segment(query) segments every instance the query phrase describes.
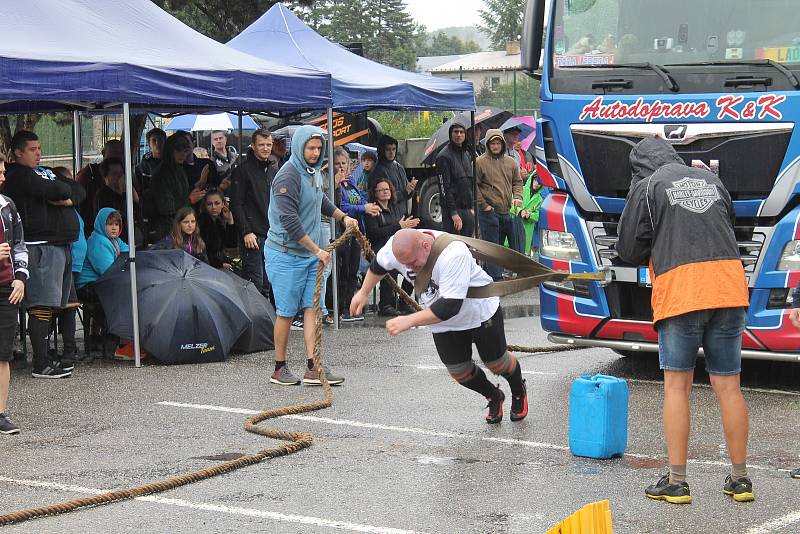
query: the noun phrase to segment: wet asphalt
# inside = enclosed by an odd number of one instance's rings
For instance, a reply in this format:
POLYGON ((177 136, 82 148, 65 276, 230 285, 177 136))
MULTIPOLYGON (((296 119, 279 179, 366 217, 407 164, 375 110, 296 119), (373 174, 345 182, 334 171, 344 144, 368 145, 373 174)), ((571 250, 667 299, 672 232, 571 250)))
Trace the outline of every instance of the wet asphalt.
MULTIPOLYGON (((338 332, 325 328, 322 356, 334 371, 347 377, 344 385, 335 389, 334 405, 325 411, 262 423, 279 429, 312 431, 316 441, 310 449, 145 499, 118 503, 3 528, 10 533, 157 532, 184 533, 229 532, 309 533, 321 532, 542 533, 588 502, 609 499, 615 533, 702 532, 747 534, 800 531, 800 480, 789 479, 786 470, 800 466, 796 419, 800 410, 800 366, 744 361, 743 380, 751 414, 750 465, 757 501, 738 505, 720 492, 726 468, 725 446, 714 395, 700 371, 693 394, 689 476, 694 503, 683 507, 645 499, 643 489, 657 478, 666 463, 660 421, 661 383, 655 356, 623 357, 603 348, 520 356, 530 395, 530 414, 524 421, 488 426, 483 420, 485 402, 476 394, 457 386, 440 366, 428 328, 419 328, 393 339, 387 336, 378 317, 344 326, 338 332), (569 385, 576 377, 597 372, 627 379, 630 392, 627 454, 622 458, 599 460, 574 457, 568 450, 569 385)), ((241 429, 246 413, 321 397, 321 388, 269 385, 272 352, 233 356, 226 363, 172 367, 148 363, 141 370, 111 360, 80 365, 72 378, 54 381, 35 380, 22 370, 13 372, 9 411, 23 433, 0 437, 0 512, 77 498, 93 491, 137 485, 254 452, 271 442, 241 429)), ((547 342, 539 325, 534 293, 504 300, 508 343, 537 346, 547 342)), ((300 333, 292 333, 289 362, 299 375, 303 363, 300 333)))

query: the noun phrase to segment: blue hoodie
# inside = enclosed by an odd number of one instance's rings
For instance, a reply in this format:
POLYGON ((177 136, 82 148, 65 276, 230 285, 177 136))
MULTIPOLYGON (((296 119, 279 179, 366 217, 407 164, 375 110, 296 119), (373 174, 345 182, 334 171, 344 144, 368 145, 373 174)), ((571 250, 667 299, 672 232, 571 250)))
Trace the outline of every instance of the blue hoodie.
POLYGON ((306 235, 316 243, 320 243, 320 214, 332 217, 337 207, 324 195, 321 169, 326 151, 325 132, 316 126, 302 126, 293 134, 290 161, 282 166, 273 181, 268 212, 269 228, 266 245, 275 250, 303 257, 314 256, 298 242, 306 235), (308 165, 304 158, 304 148, 313 135, 322 136, 322 155, 314 166, 308 165))
POLYGON ((113 208, 102 208, 98 213, 94 222, 94 229, 87 241, 87 252, 83 268, 78 277, 76 286, 80 288, 97 280, 113 263, 120 254, 129 251, 128 245, 119 238, 112 239, 107 236, 105 227, 109 215, 115 211, 113 208))
POLYGON ((84 222, 78 211, 76 209, 76 216, 78 220, 80 230, 78 234, 78 238, 71 244, 72 264, 72 273, 79 273, 82 271, 85 259, 87 248, 87 241, 84 232, 84 222))

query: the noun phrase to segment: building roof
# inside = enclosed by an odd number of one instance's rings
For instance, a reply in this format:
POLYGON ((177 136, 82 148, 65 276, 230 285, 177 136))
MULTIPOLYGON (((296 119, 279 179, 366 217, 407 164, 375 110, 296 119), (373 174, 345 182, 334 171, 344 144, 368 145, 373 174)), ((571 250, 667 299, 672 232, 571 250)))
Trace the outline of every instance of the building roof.
POLYGON ((490 51, 463 55, 459 58, 453 61, 438 66, 430 70, 431 74, 453 72, 458 72, 463 69, 464 72, 494 71, 503 70, 522 70, 521 58, 521 54, 516 54, 508 55, 506 51, 490 51))
POLYGON ((417 57, 417 70, 422 73, 430 73, 432 69, 459 59, 463 56, 455 53, 455 55, 425 56, 417 57))

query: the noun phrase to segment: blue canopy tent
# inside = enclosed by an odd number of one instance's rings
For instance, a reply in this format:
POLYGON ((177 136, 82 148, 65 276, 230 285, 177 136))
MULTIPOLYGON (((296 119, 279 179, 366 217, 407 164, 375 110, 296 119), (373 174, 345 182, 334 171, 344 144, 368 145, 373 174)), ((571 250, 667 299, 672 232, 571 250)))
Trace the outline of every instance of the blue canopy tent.
MULTIPOLYGON (((330 76, 322 72, 279 65, 238 52, 196 32, 159 8, 149 0, 29 0, 22 9, 17 2, 0 2, 0 17, 3 21, 3 38, 0 42, 0 113, 73 110, 75 119, 75 152, 80 155, 79 110, 118 111, 122 108, 125 138, 130 140, 130 109, 137 108, 156 111, 209 110, 272 111, 280 113, 331 107, 330 76)), ((138 320, 132 195, 127 194, 127 203, 136 366, 140 366, 139 355, 138 320)), ((132 177, 130 143, 125 143, 127 192, 132 190, 132 177)))
MULTIPOLYGON (((227 44, 234 49, 262 58, 269 58, 287 65, 300 68, 311 68, 331 74, 333 107, 338 110, 355 112, 371 109, 386 109, 411 111, 426 110, 476 110, 472 82, 433 77, 394 68, 361 57, 326 39, 305 24, 290 10, 281 3, 277 3, 227 44)), ((333 117, 330 108, 328 117, 329 147, 328 160, 333 161, 333 117)), ((338 297, 337 285, 334 281, 333 290, 334 307, 337 307, 338 297)), ((337 267, 334 261, 333 276, 337 280, 337 267)), ((335 327, 338 328, 338 314, 335 314, 335 327)), ((331 189, 335 189, 331 175, 331 189)))
POLYGON ((288 112, 300 109, 323 109, 331 104, 329 74, 281 65, 238 52, 196 32, 147 0, 30 0, 22 10, 16 2, 3 2, 0 6, 4 36, 0 44, 0 99, 7 111, 51 110, 58 111, 68 108, 100 109, 125 103, 150 110, 186 108, 288 112))
POLYGON ((270 59, 292 67, 313 69, 330 73, 332 77, 332 99, 334 109, 346 111, 358 111, 378 108, 414 111, 419 110, 475 110, 475 104, 472 82, 433 77, 397 69, 361 57, 326 39, 305 24, 290 10, 279 2, 229 42, 227 46, 257 57, 270 59))

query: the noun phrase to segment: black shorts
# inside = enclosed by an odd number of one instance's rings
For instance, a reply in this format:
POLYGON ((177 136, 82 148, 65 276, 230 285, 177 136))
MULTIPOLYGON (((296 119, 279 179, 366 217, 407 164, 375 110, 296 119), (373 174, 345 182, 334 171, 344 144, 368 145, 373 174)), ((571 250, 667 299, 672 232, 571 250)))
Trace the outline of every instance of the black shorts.
POLYGON ((476 345, 480 357, 483 362, 492 362, 503 356, 507 349, 504 327, 502 307, 498 306, 497 310, 493 316, 479 326, 469 330, 434 333, 433 338, 440 358, 443 364, 448 365, 463 363, 472 359, 472 343, 476 345))
POLYGON ((10 304, 9 300, 12 290, 12 286, 2 286, 0 289, 0 361, 11 361, 13 358, 13 351, 16 334, 16 326, 18 322, 19 314, 19 305, 10 304))

